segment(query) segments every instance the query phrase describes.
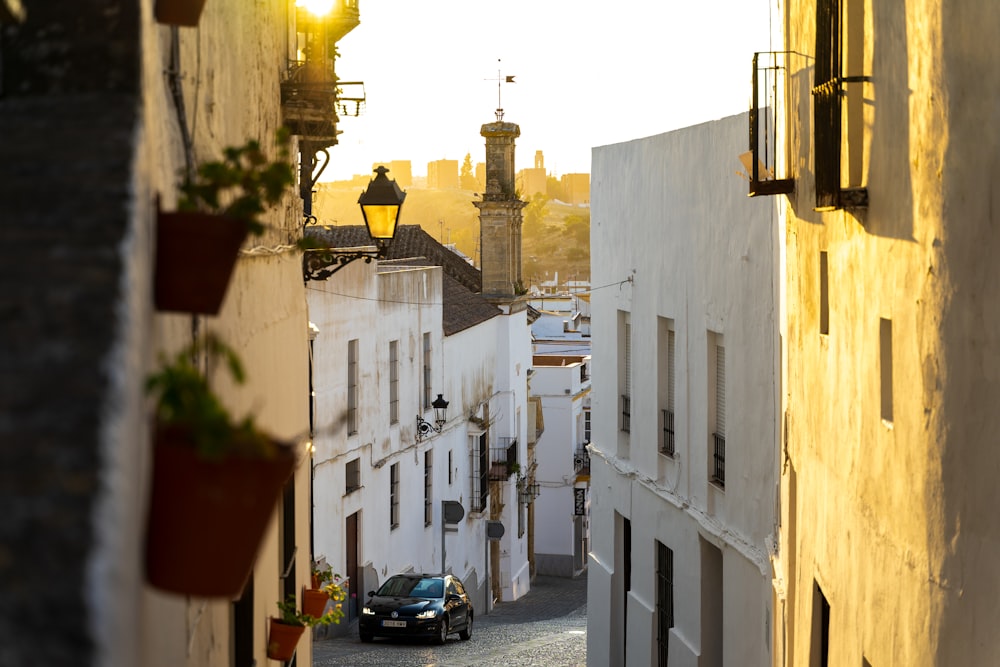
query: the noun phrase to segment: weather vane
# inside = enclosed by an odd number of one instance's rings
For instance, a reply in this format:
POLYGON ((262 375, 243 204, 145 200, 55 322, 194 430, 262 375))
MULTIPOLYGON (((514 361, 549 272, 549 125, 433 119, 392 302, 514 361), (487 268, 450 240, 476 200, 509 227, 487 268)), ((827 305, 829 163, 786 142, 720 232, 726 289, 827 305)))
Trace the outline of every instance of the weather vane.
MULTIPOLYGON (((501 69, 498 67, 496 80, 498 85, 498 105, 495 113, 498 122, 502 121, 504 113, 501 101, 501 87, 502 83, 515 83, 515 75, 501 75, 501 69)), ((500 63, 501 59, 498 59, 498 63, 500 63)), ((486 79, 490 81, 494 79, 486 79)))

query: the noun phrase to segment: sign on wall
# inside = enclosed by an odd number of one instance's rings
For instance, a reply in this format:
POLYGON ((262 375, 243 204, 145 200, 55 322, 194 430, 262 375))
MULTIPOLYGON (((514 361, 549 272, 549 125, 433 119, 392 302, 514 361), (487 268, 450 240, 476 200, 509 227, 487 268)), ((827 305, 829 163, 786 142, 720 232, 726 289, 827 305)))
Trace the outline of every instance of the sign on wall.
POLYGON ((586 493, 586 488, 574 488, 574 515, 579 516, 585 515, 586 493))

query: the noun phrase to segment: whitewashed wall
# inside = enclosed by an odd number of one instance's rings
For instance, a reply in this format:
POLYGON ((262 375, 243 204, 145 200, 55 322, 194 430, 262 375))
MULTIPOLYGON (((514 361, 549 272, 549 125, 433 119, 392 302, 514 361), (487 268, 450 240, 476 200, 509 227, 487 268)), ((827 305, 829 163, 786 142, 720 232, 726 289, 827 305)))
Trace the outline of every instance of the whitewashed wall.
POLYGON ((620 664, 626 642, 630 665, 655 662, 655 540, 674 550, 674 627, 670 635, 670 664, 693 665, 716 649, 727 664, 769 664, 770 571, 767 542, 772 541, 775 521, 779 386, 777 221, 773 201, 746 199, 746 182, 735 176, 747 138, 747 115, 742 114, 668 133, 593 150, 591 251, 594 284, 622 283, 618 289, 603 289, 593 294, 593 438, 591 516, 592 550, 589 569, 588 662, 597 666, 620 664), (723 334, 726 351, 726 482, 724 490, 708 481, 712 458, 709 330, 723 334), (660 433, 657 360, 665 348, 658 339, 657 317, 672 319, 675 327, 675 423, 677 456, 672 460, 659 454, 660 433), (722 550, 723 613, 715 622, 725 628, 719 647, 702 626, 700 544, 704 541, 722 550), (619 432, 620 310, 630 314, 632 367, 631 434, 619 432), (631 593, 624 594, 622 519, 631 519, 631 593), (623 624, 624 600, 628 603, 627 630, 623 624))

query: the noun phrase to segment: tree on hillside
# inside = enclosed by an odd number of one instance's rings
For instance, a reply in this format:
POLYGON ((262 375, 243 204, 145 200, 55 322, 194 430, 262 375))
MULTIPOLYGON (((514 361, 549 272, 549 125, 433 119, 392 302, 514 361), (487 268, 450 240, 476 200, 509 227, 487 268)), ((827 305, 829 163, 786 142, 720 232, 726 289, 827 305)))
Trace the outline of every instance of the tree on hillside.
POLYGON ((467 153, 460 171, 460 187, 465 190, 475 190, 479 189, 478 181, 476 179, 474 175, 471 159, 471 154, 467 153))
POLYGON ((590 238, 590 218, 589 213, 585 215, 572 214, 565 216, 565 227, 567 236, 572 239, 579 245, 589 248, 590 238))
POLYGON ((562 201, 566 201, 562 185, 560 180, 551 175, 546 178, 546 187, 548 196, 552 199, 562 201))
POLYGON ((536 193, 529 198, 527 206, 523 210, 523 221, 525 232, 529 234, 541 231, 542 223, 547 213, 547 208, 548 198, 544 195, 540 193, 536 193))

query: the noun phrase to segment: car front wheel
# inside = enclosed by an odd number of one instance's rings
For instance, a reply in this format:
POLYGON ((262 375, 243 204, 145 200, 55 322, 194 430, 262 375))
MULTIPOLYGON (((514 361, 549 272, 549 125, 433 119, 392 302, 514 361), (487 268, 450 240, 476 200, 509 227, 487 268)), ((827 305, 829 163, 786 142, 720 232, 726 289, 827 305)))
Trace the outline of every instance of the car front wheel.
POLYGON ((472 634, 473 616, 470 614, 467 618, 467 623, 466 628, 459 632, 460 639, 466 641, 470 639, 472 634))
POLYGON ((449 633, 448 621, 447 617, 443 617, 439 627, 439 632, 438 636, 436 640, 439 645, 443 645, 446 643, 447 637, 449 633))

